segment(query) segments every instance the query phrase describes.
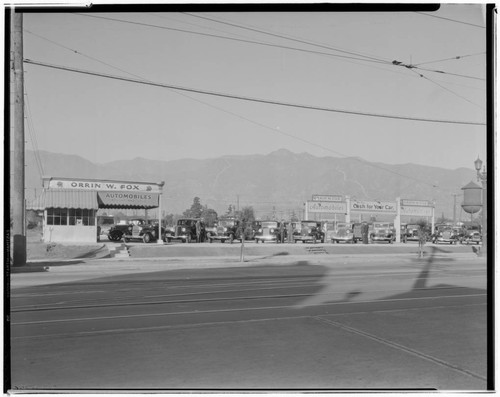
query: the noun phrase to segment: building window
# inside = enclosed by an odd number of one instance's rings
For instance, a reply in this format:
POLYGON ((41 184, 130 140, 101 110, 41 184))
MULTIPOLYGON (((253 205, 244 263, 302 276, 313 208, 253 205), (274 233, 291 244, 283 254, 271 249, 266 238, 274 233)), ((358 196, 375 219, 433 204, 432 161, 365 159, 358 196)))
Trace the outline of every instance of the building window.
POLYGON ((71 209, 63 208, 47 208, 47 225, 68 225, 95 226, 95 218, 96 210, 92 209, 77 209, 69 208, 71 209))

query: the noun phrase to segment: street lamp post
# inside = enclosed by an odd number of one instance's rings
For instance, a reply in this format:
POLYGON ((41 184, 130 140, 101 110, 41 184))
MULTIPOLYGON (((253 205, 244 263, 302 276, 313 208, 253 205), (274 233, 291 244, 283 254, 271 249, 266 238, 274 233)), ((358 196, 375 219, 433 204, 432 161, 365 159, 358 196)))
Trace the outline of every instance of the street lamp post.
POLYGON ((482 232, 482 250, 486 256, 487 252, 487 175, 485 167, 483 169, 483 161, 478 158, 474 163, 477 174, 477 180, 481 182, 482 186, 482 220, 481 224, 482 232), (481 172, 482 167, 483 171, 481 172))

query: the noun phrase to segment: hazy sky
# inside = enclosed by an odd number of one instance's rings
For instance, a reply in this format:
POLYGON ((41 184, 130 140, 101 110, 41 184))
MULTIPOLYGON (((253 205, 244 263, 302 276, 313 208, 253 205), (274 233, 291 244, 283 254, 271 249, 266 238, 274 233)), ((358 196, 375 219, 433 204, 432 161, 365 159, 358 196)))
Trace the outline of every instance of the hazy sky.
POLYGON ((24 57, 30 60, 82 70, 241 97, 358 113, 352 114, 239 100, 123 81, 25 64, 25 87, 29 108, 30 134, 26 134, 29 150, 35 138, 39 150, 79 155, 96 163, 139 157, 162 160, 217 157, 223 155, 266 154, 280 148, 322 156, 356 156, 371 161, 392 164, 413 163, 454 169, 460 167, 472 168, 477 155, 486 160, 486 126, 446 123, 441 121, 486 123, 486 33, 483 8, 479 5, 447 5, 434 13, 332 13, 318 12, 296 13, 164 13, 48 14, 26 14, 24 18, 24 57), (371 117, 363 114, 395 116, 405 119, 371 117), (392 65, 395 60, 418 68, 392 65), (416 121, 415 118, 435 120, 431 122, 416 121))

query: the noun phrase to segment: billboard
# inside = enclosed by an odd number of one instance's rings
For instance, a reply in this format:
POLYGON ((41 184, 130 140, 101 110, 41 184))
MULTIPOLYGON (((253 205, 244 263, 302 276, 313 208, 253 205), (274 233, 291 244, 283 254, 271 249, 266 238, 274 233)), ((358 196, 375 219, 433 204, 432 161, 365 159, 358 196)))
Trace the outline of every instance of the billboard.
POLYGON ((345 201, 342 195, 313 195, 312 198, 313 201, 326 202, 341 202, 345 201))
POLYGON ((432 215, 432 207, 423 207, 402 205, 401 208, 401 213, 399 214, 406 216, 412 216, 431 217, 432 215))
POLYGON ((402 199, 401 201, 401 205, 404 206, 408 206, 427 207, 433 207, 432 202, 431 202, 427 200, 414 200, 402 199))
POLYGON ((306 206, 307 204, 307 211, 310 213, 321 213, 342 214, 346 214, 347 210, 347 206, 345 202, 341 202, 319 201, 307 201, 306 206))
POLYGON ((397 214, 397 206, 396 202, 369 201, 351 200, 350 207, 351 212, 356 213, 384 213, 397 214))

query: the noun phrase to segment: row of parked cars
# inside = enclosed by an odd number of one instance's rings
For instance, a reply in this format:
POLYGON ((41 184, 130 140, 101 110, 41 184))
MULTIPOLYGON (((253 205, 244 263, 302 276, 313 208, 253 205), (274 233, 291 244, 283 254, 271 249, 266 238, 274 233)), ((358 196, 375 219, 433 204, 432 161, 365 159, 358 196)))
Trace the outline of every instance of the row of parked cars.
MULTIPOLYGON (((184 243, 199 242, 229 242, 245 240, 253 240, 257 243, 273 242, 278 243, 289 241, 293 242, 322 243, 329 242, 333 243, 382 242, 393 243, 396 238, 396 232, 393 224, 384 222, 362 223, 337 223, 334 227, 323 222, 306 220, 295 222, 265 221, 254 221, 246 225, 244 229, 242 224, 239 220, 232 218, 221 219, 212 227, 207 227, 201 219, 193 218, 183 218, 178 220, 176 225, 172 227, 161 227, 161 239, 166 242, 179 241, 184 243)), ((142 241, 146 243, 157 241, 158 237, 158 224, 137 218, 126 222, 111 225, 108 229, 100 230, 101 235, 107 235, 110 241, 142 241)), ((454 244, 478 244, 482 241, 479 231, 456 230, 450 227, 438 227, 433 235, 428 230, 424 232, 425 240, 437 244, 441 243, 454 244)), ((418 225, 403 225, 401 231, 401 242, 419 241, 420 237, 418 225)))
MULTIPOLYGON (((166 242, 179 241, 184 243, 199 242, 229 242, 245 240, 254 240, 258 243, 273 242, 279 243, 287 241, 291 230, 294 242, 298 241, 315 243, 325 241, 325 234, 322 230, 321 222, 311 221, 294 222, 290 223, 275 221, 253 221, 243 229, 241 221, 234 219, 222 219, 212 227, 207 227, 201 219, 193 218, 183 218, 178 220, 176 225, 172 227, 161 227, 161 239, 166 242)), ((98 232, 100 236, 107 235, 110 241, 142 241, 146 243, 158 240, 158 223, 147 221, 143 219, 130 219, 132 220, 113 225, 108 228, 101 228, 98 232)))

